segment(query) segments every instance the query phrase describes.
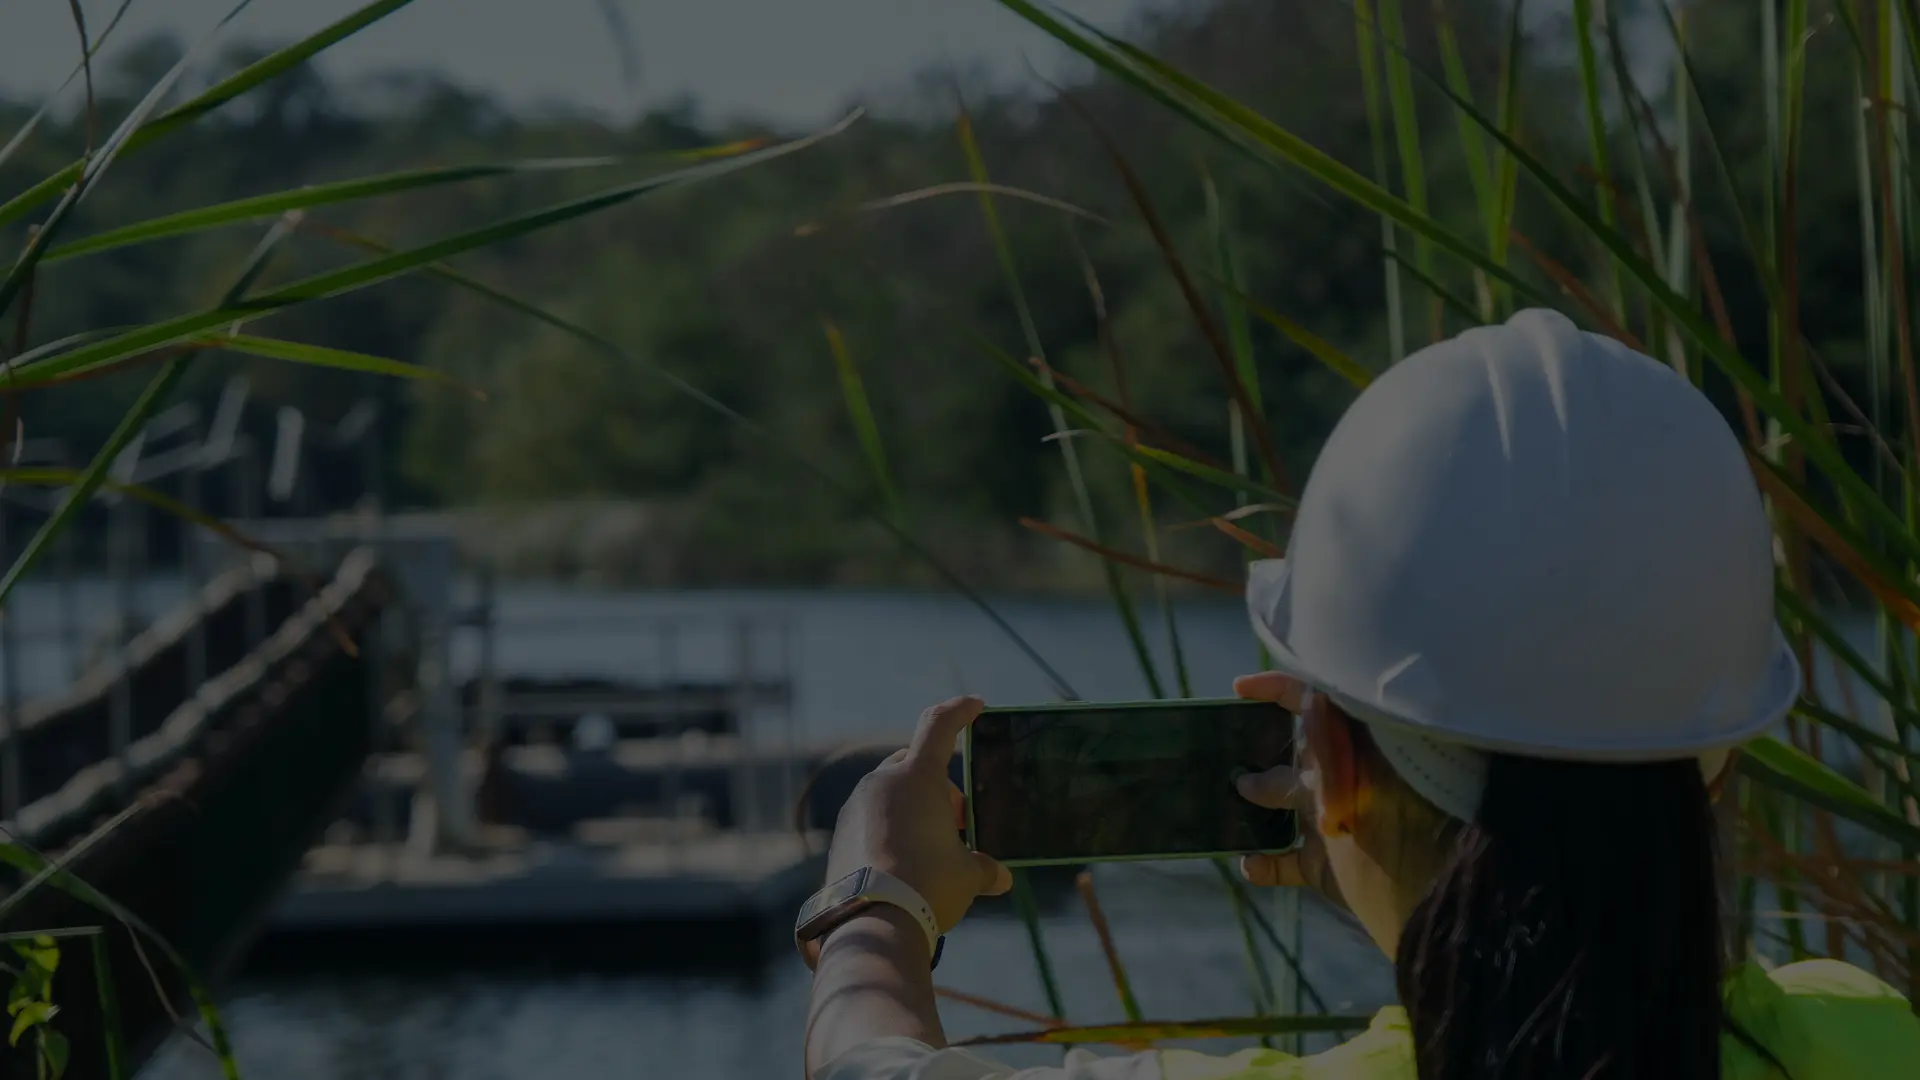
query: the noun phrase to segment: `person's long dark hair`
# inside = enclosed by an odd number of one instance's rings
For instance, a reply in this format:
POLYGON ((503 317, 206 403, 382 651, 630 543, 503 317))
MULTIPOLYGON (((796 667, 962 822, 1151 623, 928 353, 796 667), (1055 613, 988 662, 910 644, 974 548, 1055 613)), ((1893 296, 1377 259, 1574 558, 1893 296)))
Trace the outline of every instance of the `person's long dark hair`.
POLYGON ((1725 961, 1716 870, 1716 824, 1707 788, 1696 763, 1590 764, 1495 756, 1477 821, 1458 829, 1437 877, 1404 929, 1396 959, 1397 989, 1412 1024, 1419 1080, 1720 1080, 1724 1023, 1721 990, 1725 961))

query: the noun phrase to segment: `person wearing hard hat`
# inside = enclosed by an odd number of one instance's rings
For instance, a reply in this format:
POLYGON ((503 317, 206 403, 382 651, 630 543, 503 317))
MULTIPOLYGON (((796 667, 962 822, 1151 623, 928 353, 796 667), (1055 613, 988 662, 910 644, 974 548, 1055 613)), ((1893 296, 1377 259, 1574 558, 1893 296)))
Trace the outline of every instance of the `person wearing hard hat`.
POLYGON ((962 698, 927 711, 910 749, 882 766, 846 806, 834 836, 827 879, 870 866, 900 893, 866 905, 817 940, 806 1066, 813 1080, 1892 1080, 1920 1078, 1920 1019, 1893 988, 1835 960, 1729 969, 1721 919, 1713 808, 1739 744, 1777 725, 1800 693, 1801 670, 1774 621, 1772 535, 1740 444, 1709 400, 1667 366, 1537 309, 1419 351, 1372 383, 1334 428, 1304 489, 1286 559, 1253 564, 1246 592, 1254 628, 1279 670, 1237 680, 1240 696, 1277 701, 1303 718, 1303 766, 1239 779, 1245 798, 1309 815, 1308 842, 1295 853, 1242 860, 1254 884, 1311 887, 1350 910, 1394 962, 1399 1002, 1351 1042, 1309 1058, 1256 1049, 1221 1058, 1174 1050, 1101 1058, 1075 1051, 1064 1067, 1015 1071, 944 1043, 929 973, 931 940, 961 919, 975 897, 1007 889, 1007 870, 956 839, 946 761, 982 703, 962 698))

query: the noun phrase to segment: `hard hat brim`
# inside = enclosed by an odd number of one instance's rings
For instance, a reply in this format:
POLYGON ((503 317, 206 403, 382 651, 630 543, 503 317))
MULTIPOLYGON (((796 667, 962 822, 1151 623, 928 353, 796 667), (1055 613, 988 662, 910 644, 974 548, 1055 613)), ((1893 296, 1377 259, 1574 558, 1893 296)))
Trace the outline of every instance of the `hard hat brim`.
MULTIPOLYGON (((1327 669, 1333 665, 1314 664, 1301 657, 1289 644, 1288 593, 1290 569, 1285 558, 1256 561, 1249 565, 1246 599, 1253 629, 1276 669, 1324 693, 1352 717, 1370 725, 1388 725, 1442 741, 1493 752, 1561 760, 1632 762, 1672 760, 1730 749, 1766 733, 1782 721, 1802 692, 1802 672, 1797 658, 1777 624, 1772 627, 1770 657, 1762 686, 1755 688, 1751 707, 1733 723, 1682 730, 1666 741, 1635 740, 1631 744, 1606 738, 1540 740, 1535 732, 1493 732, 1463 724, 1448 723, 1444 715, 1422 719, 1411 717, 1382 703, 1376 687, 1346 684, 1327 669)), ((1632 672, 1621 672, 1621 678, 1632 678, 1632 672)))

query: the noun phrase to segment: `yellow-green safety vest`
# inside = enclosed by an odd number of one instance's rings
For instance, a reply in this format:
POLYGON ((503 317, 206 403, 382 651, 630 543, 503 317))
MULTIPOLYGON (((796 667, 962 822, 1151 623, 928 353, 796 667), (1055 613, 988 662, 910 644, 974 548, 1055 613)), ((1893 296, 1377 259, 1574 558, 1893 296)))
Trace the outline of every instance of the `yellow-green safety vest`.
MULTIPOLYGON (((1788 1080, 1920 1080, 1920 1021, 1905 998, 1882 981, 1853 966, 1830 960, 1814 960, 1784 966, 1768 972, 1749 964, 1735 970, 1725 990, 1728 1018, 1785 1067, 1788 1080)), ((1365 1033, 1325 1053, 1298 1058, 1267 1050, 1250 1050, 1224 1058, 1183 1051, 1159 1052, 1168 1080, 1417 1080, 1409 1021, 1403 1008, 1382 1009, 1365 1033)), ((1723 1042, 1722 1080, 1782 1080, 1779 1070, 1754 1049, 1730 1034, 1723 1042)))

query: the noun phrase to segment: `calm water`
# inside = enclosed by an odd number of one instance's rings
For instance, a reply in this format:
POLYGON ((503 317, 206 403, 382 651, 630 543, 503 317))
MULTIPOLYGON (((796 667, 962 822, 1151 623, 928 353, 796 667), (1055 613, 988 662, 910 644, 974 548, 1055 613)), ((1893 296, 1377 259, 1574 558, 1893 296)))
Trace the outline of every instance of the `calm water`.
MULTIPOLYGON (((245 1076, 287 1080, 575 1080, 603 1077, 749 1080, 798 1075, 808 983, 798 960, 773 970, 759 986, 724 980, 630 978, 450 979, 439 981, 309 979, 235 986, 225 1007, 245 1076)), ((1232 917, 1217 882, 1208 877, 1171 881, 1153 867, 1111 867, 1099 877, 1102 897, 1142 1007, 1153 1018, 1202 1018, 1249 1013, 1248 976, 1232 917)), ((950 938, 937 978, 939 984, 1044 1013, 1045 1005, 1019 923, 1009 918, 981 916, 963 923, 950 938)), ((1307 922, 1306 971, 1336 1010, 1370 1011, 1391 997, 1386 961, 1344 926, 1311 912, 1307 922)), ((1123 1020, 1095 936, 1084 918, 1064 911, 1045 921, 1069 1016, 1084 1023, 1123 1020)), ((142 1074, 142 1080, 213 1080, 219 1071, 204 1050, 177 1041, 142 1074)), ((1021 1030, 1029 1025, 943 1002, 943 1018, 951 1038, 1021 1030)), ((995 1054, 1018 1066, 1058 1062, 1056 1051, 1020 1047, 995 1054)))

